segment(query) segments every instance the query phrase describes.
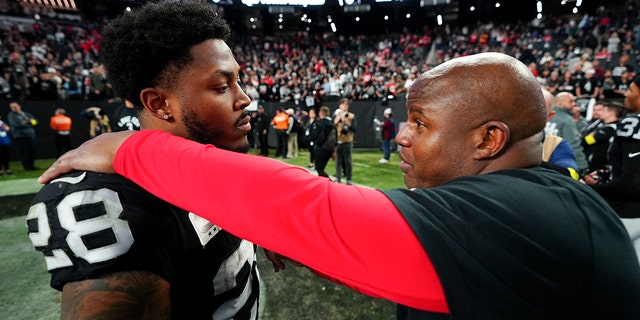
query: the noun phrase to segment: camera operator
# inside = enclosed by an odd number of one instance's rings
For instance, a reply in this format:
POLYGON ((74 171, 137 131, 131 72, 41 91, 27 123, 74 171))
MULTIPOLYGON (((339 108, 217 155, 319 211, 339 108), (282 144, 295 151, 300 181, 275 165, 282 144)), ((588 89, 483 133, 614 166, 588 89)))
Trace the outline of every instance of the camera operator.
POLYGON ((90 120, 90 128, 89 133, 91 139, 103 133, 112 132, 110 125, 108 116, 101 108, 97 107, 89 107, 81 113, 84 117, 90 120))
POLYGON ((334 121, 334 125, 336 126, 337 136, 336 159, 336 182, 341 182, 343 170, 348 185, 352 184, 352 155, 354 135, 356 130, 355 115, 348 111, 350 102, 348 98, 340 98, 334 121))

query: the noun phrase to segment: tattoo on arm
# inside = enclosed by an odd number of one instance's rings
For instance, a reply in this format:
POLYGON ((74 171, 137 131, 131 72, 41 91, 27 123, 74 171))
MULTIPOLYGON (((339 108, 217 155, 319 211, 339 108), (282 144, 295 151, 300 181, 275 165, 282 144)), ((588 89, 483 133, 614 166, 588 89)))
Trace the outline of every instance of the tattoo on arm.
POLYGON ((170 294, 170 286, 168 282, 159 276, 147 271, 129 271, 110 274, 97 279, 91 279, 67 283, 63 289, 61 307, 61 319, 170 319, 171 315, 170 294))

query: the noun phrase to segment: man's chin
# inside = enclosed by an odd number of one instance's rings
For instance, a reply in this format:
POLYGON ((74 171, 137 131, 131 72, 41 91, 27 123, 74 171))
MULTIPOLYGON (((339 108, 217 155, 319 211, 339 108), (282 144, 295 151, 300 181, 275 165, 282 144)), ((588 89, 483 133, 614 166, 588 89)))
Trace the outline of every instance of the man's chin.
POLYGON ((250 149, 250 145, 247 143, 239 147, 232 151, 234 151, 240 153, 248 153, 248 152, 250 149))
POLYGON ((221 149, 222 149, 239 153, 248 153, 248 152, 250 149, 250 145, 247 140, 245 142, 239 145, 231 146, 216 146, 221 149))

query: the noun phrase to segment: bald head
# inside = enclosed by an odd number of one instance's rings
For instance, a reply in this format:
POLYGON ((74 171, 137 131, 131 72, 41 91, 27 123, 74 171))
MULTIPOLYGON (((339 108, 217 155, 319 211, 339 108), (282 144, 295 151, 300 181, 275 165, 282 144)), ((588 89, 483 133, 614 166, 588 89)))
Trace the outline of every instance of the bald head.
POLYGON ((505 123, 511 132, 511 139, 517 141, 540 133, 544 128, 546 121, 546 113, 545 102, 539 84, 528 68, 520 61, 510 56, 500 53, 492 52, 467 56, 450 60, 421 75, 416 84, 412 85, 409 95, 409 99, 440 100, 441 111, 456 114, 459 123, 466 123, 471 127, 480 125, 487 121, 493 120, 505 123))
POLYGON ((525 168, 539 165, 542 158, 542 134, 546 121, 546 109, 540 85, 526 66, 515 58, 499 53, 484 53, 450 60, 421 75, 411 87, 407 99, 408 122, 396 137, 396 142, 402 146, 401 153, 405 175, 405 185, 410 188, 427 188, 441 185, 459 177, 486 173, 511 168, 525 168))
POLYGON ((574 95, 568 92, 559 92, 555 97, 553 103, 553 105, 564 109, 571 110, 572 110, 575 105, 575 99, 574 95))
POLYGON ((553 103, 554 97, 552 93, 547 89, 543 87, 541 87, 543 94, 545 102, 547 118, 547 121, 554 117, 556 113, 553 109, 553 103))

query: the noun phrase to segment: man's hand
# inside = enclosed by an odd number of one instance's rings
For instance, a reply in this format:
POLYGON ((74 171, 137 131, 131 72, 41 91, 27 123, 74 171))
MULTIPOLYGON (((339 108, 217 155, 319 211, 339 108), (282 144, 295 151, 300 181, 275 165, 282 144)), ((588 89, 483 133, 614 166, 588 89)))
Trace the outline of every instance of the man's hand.
POLYGON ((45 184, 62 174, 75 170, 93 171, 97 172, 114 173, 113 164, 116 152, 122 143, 136 131, 124 131, 115 133, 105 133, 85 142, 79 147, 66 153, 57 159, 55 163, 44 172, 38 179, 39 183, 45 184))
POLYGON ((288 260, 289 262, 295 266, 301 267, 305 265, 303 265, 296 261, 287 258, 279 254, 269 250, 263 248, 264 252, 266 256, 271 262, 273 266, 274 270, 274 272, 277 272, 281 270, 285 270, 286 268, 284 261, 284 260, 288 260))

